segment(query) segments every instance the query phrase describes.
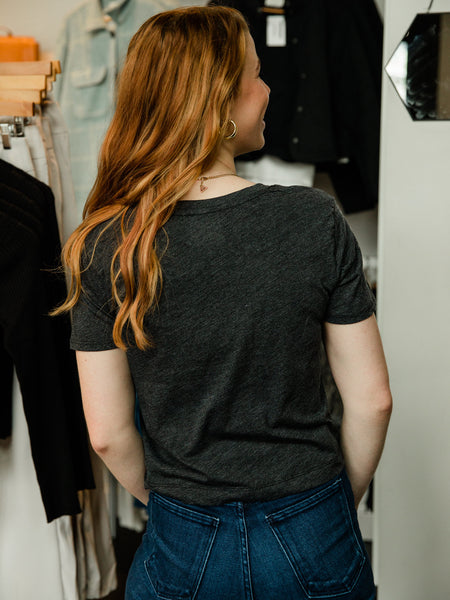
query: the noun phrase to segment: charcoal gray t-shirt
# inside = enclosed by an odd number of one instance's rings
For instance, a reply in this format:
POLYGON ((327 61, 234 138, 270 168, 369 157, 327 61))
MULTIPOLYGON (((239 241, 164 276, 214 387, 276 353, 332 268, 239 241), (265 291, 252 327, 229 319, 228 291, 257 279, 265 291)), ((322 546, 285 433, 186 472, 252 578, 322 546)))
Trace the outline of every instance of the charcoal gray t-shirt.
MULTIPOLYGON (((228 502, 267 500, 303 491, 326 482, 343 468, 343 460, 321 381, 321 340, 323 323, 349 324, 366 319, 374 312, 375 302, 363 275, 361 255, 357 242, 333 199, 320 190, 298 187, 256 185, 216 199, 180 202, 159 237, 161 248, 168 244, 162 259, 163 291, 157 312, 148 314, 145 324, 156 345, 145 352, 131 346, 127 354, 141 413, 146 466, 145 487, 188 503, 204 505, 228 502)), ((113 226, 98 239, 91 265, 82 277, 85 292, 73 312, 72 349, 94 351, 113 349, 112 333, 115 311, 111 298, 110 263, 117 237, 113 226)), ((100 227, 90 237, 85 247, 90 259, 100 227)))

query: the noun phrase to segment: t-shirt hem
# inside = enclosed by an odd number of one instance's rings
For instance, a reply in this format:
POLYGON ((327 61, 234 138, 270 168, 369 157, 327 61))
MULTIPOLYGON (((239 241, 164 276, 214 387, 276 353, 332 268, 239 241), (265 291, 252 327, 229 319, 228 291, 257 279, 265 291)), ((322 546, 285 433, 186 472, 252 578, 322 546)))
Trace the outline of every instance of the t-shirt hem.
POLYGON ((101 344, 91 344, 83 342, 78 343, 75 339, 74 341, 70 340, 70 349, 76 351, 101 351, 115 349, 118 347, 114 343, 108 344, 107 343, 101 344))
POLYGON ((364 312, 360 313, 356 315, 330 316, 325 318, 325 322, 336 324, 352 324, 356 323, 361 322, 371 317, 375 312, 375 307, 374 307, 364 312))
POLYGON ((72 328, 69 345, 72 350, 85 351, 101 351, 117 348, 116 344, 110 339, 109 331, 112 327, 114 320, 111 315, 106 314, 104 310, 98 306, 85 294, 80 301, 87 310, 89 314, 94 317, 103 324, 108 329, 108 333, 105 337, 105 332, 99 332, 97 327, 96 333, 89 332, 89 339, 87 339, 86 330, 84 327, 78 327, 76 331, 72 328))
POLYGON ((202 506, 222 505, 231 502, 261 502, 274 500, 290 495, 307 491, 323 484, 339 474, 344 467, 344 461, 338 457, 326 464, 291 478, 260 487, 229 486, 222 488, 211 486, 206 490, 202 489, 197 486, 181 481, 172 484, 166 482, 145 487, 150 491, 171 497, 187 504, 202 506))

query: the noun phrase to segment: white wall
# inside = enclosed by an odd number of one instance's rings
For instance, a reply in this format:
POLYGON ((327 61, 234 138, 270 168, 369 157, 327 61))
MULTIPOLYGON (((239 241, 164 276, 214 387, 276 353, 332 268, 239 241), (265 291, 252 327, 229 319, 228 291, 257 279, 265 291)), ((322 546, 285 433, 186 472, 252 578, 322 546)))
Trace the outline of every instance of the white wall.
POLYGON ((45 54, 51 53, 55 47, 57 36, 66 14, 81 3, 81 0, 0 0, 0 24, 12 30, 15 35, 35 37, 39 44, 41 52, 45 54))
POLYGON ((379 11, 381 15, 384 15, 385 0, 375 0, 375 4, 376 4, 379 11))
MULTIPOLYGON (((450 122, 413 122, 385 75, 383 91, 379 228, 379 268, 378 315, 390 370, 394 402, 394 413, 383 459, 377 476, 375 490, 375 546, 380 600, 442 600, 450 597, 450 322, 448 314, 450 305, 450 122)), ((385 63, 392 54, 417 12, 426 12, 429 0, 385 0, 385 63)), ((435 0, 433 10, 450 11, 450 0, 435 0)))

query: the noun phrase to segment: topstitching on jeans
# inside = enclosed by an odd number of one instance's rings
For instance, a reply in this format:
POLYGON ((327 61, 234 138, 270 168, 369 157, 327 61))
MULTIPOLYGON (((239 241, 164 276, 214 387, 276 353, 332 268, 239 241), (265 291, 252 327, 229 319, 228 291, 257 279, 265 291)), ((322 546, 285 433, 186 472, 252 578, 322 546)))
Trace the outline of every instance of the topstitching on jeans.
POLYGON ((244 505, 239 502, 236 506, 237 515, 239 524, 240 542, 241 557, 243 573, 244 593, 245 600, 253 600, 253 593, 251 579, 250 564, 250 560, 248 546, 248 541, 247 528, 245 518, 245 514, 244 505))

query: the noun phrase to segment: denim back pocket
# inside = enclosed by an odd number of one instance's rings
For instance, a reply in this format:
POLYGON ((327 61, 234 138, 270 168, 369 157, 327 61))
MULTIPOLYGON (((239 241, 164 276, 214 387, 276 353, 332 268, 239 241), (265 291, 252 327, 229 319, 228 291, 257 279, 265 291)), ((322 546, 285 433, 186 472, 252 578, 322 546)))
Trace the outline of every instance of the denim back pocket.
POLYGON ((151 537, 151 553, 145 564, 147 574, 157 596, 161 600, 193 600, 200 584, 216 534, 219 523, 219 519, 198 511, 158 494, 152 493, 150 497, 149 510, 149 524, 147 531, 151 537))
POLYGON ((266 516, 266 520, 291 566, 299 583, 309 598, 333 598, 349 593, 355 586, 367 558, 361 548, 342 479, 338 477, 333 483, 314 494, 299 501, 283 509, 266 516))

